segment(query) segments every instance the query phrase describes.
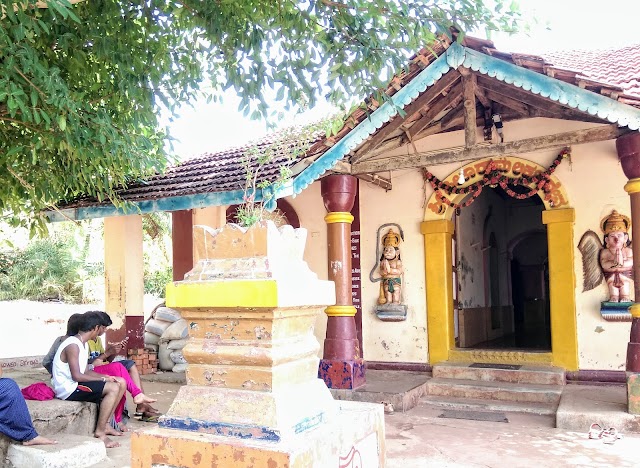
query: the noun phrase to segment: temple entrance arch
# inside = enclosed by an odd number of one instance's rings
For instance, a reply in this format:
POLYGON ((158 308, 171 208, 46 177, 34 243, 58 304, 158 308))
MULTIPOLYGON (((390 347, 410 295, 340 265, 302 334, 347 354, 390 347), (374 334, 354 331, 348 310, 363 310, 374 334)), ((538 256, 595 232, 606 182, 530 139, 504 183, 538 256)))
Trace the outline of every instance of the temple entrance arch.
MULTIPOLYGON (((576 370, 578 366, 573 233, 575 214, 561 181, 553 174, 549 176, 546 190, 537 190, 533 183, 519 192, 534 191, 540 206, 541 228, 546 225, 547 257, 544 262, 548 293, 550 334, 550 350, 530 350, 460 349, 455 345, 458 339, 454 311, 453 266, 456 265, 456 276, 460 277, 464 267, 453 254, 460 246, 453 249, 456 207, 468 200, 470 196, 477 197, 479 193, 462 190, 482 180, 488 167, 509 178, 522 177, 532 177, 547 170, 543 166, 525 159, 513 157, 505 157, 492 161, 488 158, 474 161, 452 172, 442 182, 446 186, 460 188, 446 198, 441 191, 435 190, 427 202, 421 230, 424 235, 426 275, 427 317, 430 364, 450 360, 512 364, 541 363, 556 365, 571 370, 576 370), (458 184, 460 173, 464 174, 464 184, 458 184)), ((495 263, 495 251, 493 268, 491 261, 491 240, 490 236, 479 241, 488 252, 487 269, 495 275, 499 270, 495 263)), ((522 194, 507 186, 502 189, 517 198, 523 198, 522 194)), ((484 290, 488 294, 500 294, 500 288, 490 286, 484 290)), ((500 178, 496 178, 491 185, 500 186, 500 178)), ((474 210, 472 204, 460 210, 474 210)), ((485 220, 475 220, 482 226, 485 220)))

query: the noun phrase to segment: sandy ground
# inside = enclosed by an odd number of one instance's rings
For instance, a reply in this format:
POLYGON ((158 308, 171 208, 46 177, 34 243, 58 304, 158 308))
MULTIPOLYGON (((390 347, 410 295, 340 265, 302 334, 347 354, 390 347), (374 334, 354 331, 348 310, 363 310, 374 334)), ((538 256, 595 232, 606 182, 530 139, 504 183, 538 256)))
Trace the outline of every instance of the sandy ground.
MULTIPOLYGON (((75 313, 81 313, 91 310, 103 310, 103 304, 84 304, 78 305, 53 302, 42 302, 20 300, 16 301, 0 301, 0 355, 0 359, 19 357, 38 356, 46 354, 55 338, 66 332, 66 324, 69 316, 75 313)), ((145 317, 147 317, 156 305, 163 300, 149 296, 145 296, 145 317)))

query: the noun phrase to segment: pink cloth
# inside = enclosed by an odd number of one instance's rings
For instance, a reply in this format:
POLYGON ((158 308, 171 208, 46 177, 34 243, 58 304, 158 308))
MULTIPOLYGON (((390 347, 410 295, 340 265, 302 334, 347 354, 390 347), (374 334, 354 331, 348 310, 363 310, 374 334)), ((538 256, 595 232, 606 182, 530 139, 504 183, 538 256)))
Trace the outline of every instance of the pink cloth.
MULTIPOLYGON (((125 380, 127 391, 134 397, 143 392, 136 385, 131 379, 129 373, 123 365, 117 362, 112 363, 106 364, 94 367, 94 371, 103 375, 121 377, 125 380)), ((126 395, 123 395, 114 412, 114 420, 119 423, 122 421, 122 413, 126 404, 126 395)))
POLYGON ((36 400, 41 401, 52 400, 55 396, 55 392, 49 386, 42 382, 36 382, 22 389, 21 392, 23 396, 26 400, 36 400))

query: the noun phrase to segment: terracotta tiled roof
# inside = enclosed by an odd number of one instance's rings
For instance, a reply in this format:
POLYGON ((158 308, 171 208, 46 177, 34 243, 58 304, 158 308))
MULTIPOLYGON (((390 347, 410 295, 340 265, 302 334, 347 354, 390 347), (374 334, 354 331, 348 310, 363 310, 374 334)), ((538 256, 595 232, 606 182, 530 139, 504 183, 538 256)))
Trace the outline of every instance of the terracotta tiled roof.
POLYGON ((621 87, 625 94, 640 98, 640 44, 637 44, 617 49, 585 51, 586 50, 572 50, 552 52, 543 54, 544 59, 556 66, 578 71, 582 76, 621 87))
MULTIPOLYGON (((543 56, 502 52, 497 50, 491 41, 467 36, 462 43, 466 47, 531 70, 586 89, 636 107, 640 107, 640 46, 632 46, 615 51, 550 53, 543 56)), ((154 176, 144 181, 134 183, 118 192, 123 200, 134 202, 205 193, 243 190, 246 172, 242 164, 248 150, 252 147, 263 149, 278 138, 278 134, 273 134, 256 143, 215 153, 206 153, 196 158, 188 160, 168 169, 164 174, 154 176)), ((382 104, 371 98, 365 101, 366 107, 357 108, 346 120, 345 125, 336 135, 326 138, 321 132, 310 139, 310 148, 305 156, 310 161, 323 154, 344 137, 382 104)), ((392 96, 406 85, 425 68, 446 51, 450 44, 446 38, 430 48, 425 48, 410 59, 409 67, 393 78, 385 92, 388 96, 392 96)), ((293 165, 283 150, 280 155, 264 167, 261 180, 275 180, 282 162, 293 165)), ((91 206, 108 205, 108 201, 101 203, 94 199, 82 198, 61 206, 59 208, 75 208, 91 206)))
MULTIPOLYGON (((293 166, 299 160, 291 159, 289 147, 285 144, 279 143, 282 139, 282 132, 270 134, 259 140, 242 146, 214 153, 205 153, 197 157, 189 159, 167 169, 164 174, 158 174, 145 180, 132 183, 125 189, 118 192, 121 199, 129 202, 133 202, 213 192, 224 192, 244 189, 247 171, 243 162, 250 160, 251 172, 255 174, 258 164, 255 155, 251 155, 252 152, 263 154, 268 150, 272 152, 272 157, 268 163, 262 165, 258 173, 257 182, 267 180, 272 181, 278 178, 281 166, 293 166)), ((97 203, 93 198, 80 198, 60 208, 76 208, 109 204, 107 203, 97 203)), ((325 137, 325 132, 318 132, 306 137, 309 145, 325 137)))

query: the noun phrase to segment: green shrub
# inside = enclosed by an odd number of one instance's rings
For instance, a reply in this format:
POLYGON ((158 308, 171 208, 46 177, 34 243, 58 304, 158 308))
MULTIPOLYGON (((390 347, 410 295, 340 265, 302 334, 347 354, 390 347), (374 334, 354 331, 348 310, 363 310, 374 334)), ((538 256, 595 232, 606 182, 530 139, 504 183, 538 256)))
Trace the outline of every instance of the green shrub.
POLYGON ((32 241, 24 250, 4 252, 0 258, 2 274, 0 272, 0 300, 15 300, 19 299, 36 300, 56 300, 75 303, 82 302, 83 296, 81 262, 73 256, 73 247, 61 239, 47 238, 32 241))
POLYGON ((165 291, 167 284, 173 280, 172 268, 169 266, 167 268, 145 273, 144 280, 144 292, 147 294, 151 294, 160 298, 165 298, 165 291))

